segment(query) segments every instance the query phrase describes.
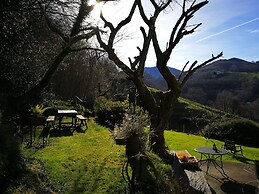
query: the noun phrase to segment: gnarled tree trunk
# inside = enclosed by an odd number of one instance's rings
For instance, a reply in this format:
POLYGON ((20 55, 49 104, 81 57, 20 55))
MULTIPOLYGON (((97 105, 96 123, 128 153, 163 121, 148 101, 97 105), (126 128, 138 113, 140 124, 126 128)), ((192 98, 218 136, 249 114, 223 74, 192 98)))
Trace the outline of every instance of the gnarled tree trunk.
POLYGON ((157 114, 151 115, 151 120, 150 118, 151 123, 150 128, 150 142, 151 148, 155 153, 159 153, 163 155, 167 150, 164 137, 164 130, 168 128, 168 123, 173 113, 174 107, 175 104, 180 94, 181 93, 176 93, 172 94, 172 92, 168 92, 170 93, 164 93, 161 95, 161 99, 160 106, 158 109, 158 113, 157 114))
POLYGON ((186 64, 178 78, 171 73, 167 65, 173 50, 183 37, 193 33, 202 23, 189 26, 188 25, 189 20, 193 17, 196 12, 208 3, 208 1, 204 0, 200 2, 183 0, 182 11, 179 17, 173 27, 165 49, 163 50, 158 38, 156 26, 157 19, 160 14, 174 2, 170 0, 162 1, 150 1, 154 11, 149 17, 143 5, 143 1, 135 0, 127 17, 115 26, 110 22, 106 20, 102 13, 100 15, 105 27, 109 28, 108 36, 108 40, 105 40, 102 36, 100 31, 96 32, 97 39, 101 47, 107 52, 110 59, 114 61, 115 64, 125 72, 134 83, 136 87, 141 100, 149 114, 151 120, 150 133, 150 141, 151 149, 156 153, 163 155, 166 151, 164 132, 172 115, 174 106, 181 92, 182 87, 188 79, 197 69, 222 56, 222 52, 214 57, 213 54, 210 59, 196 66, 197 61, 194 61, 190 66, 189 70, 184 75, 183 73, 189 61, 186 64), (123 27, 130 23, 133 16, 137 8, 138 8, 141 17, 146 28, 139 26, 143 37, 143 41, 142 48, 138 47, 139 55, 133 58, 134 60, 129 59, 129 65, 120 60, 115 51, 114 46, 115 38, 123 27), (145 84, 143 80, 144 70, 149 49, 152 44, 155 52, 156 60, 156 65, 161 75, 165 80, 168 87, 167 91, 159 91, 159 96, 157 99, 145 84))

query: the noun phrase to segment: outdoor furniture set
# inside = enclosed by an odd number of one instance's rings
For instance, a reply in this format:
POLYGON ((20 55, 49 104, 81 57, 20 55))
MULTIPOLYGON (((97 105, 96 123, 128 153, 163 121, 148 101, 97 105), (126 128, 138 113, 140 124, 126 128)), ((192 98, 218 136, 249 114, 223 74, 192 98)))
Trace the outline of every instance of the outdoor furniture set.
POLYGON ((87 118, 80 114, 75 110, 58 110, 56 115, 48 115, 46 119, 46 126, 48 126, 52 125, 53 128, 55 128, 55 124, 56 118, 57 116, 58 124, 58 129, 62 129, 62 126, 65 124, 71 124, 71 126, 74 130, 75 129, 84 125, 85 125, 87 129, 88 127, 86 122, 87 118), (68 117, 71 118, 71 122, 66 122, 64 121, 64 117, 68 117))
POLYGON ((206 175, 207 174, 209 169, 211 164, 213 164, 215 168, 216 169, 224 176, 226 175, 223 168, 222 156, 228 153, 229 152, 225 149, 221 148, 216 148, 215 144, 213 144, 213 147, 209 147, 205 146, 201 147, 198 147, 194 149, 195 151, 201 154, 200 163, 200 165, 207 163, 206 175), (218 159, 218 163, 217 161, 218 159))
POLYGON ((223 176, 227 176, 225 172, 224 171, 222 159, 223 156, 229 153, 229 149, 231 153, 235 154, 239 152, 243 155, 242 148, 242 146, 238 145, 236 145, 234 141, 225 140, 224 143, 223 148, 217 148, 215 144, 214 143, 212 147, 204 146, 195 148, 194 151, 195 151, 201 154, 200 160, 197 160, 195 156, 191 156, 187 150, 177 151, 176 150, 176 155, 179 159, 180 165, 181 163, 184 168, 196 167, 196 168, 206 163, 207 165, 206 174, 208 174, 209 169, 211 165, 214 165, 215 169, 217 169, 223 176))

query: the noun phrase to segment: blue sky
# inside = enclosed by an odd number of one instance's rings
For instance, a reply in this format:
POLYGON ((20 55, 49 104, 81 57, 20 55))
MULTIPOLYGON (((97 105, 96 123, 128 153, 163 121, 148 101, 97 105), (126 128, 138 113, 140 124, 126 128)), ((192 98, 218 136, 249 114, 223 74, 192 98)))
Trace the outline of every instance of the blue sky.
MULTIPOLYGON (((168 66, 181 69, 188 60, 191 63, 196 60, 201 63, 211 57, 212 54, 216 55, 223 50, 224 55, 221 59, 227 59, 235 57, 250 61, 259 61, 259 0, 210 0, 208 4, 200 10, 197 13, 192 19, 189 24, 203 23, 201 27, 194 33, 183 39, 173 52, 170 60, 168 66)), ((141 19, 135 16, 132 24, 123 31, 124 35, 124 41, 120 40, 116 47, 117 52, 123 60, 127 63, 128 57, 134 57, 137 53, 136 47, 141 45, 141 35, 138 29, 140 25, 141 19)), ((180 12, 180 5, 174 4, 173 9, 166 12, 159 18, 157 26, 159 39, 162 45, 165 46, 168 40, 170 32, 174 24, 175 19, 180 12)), ((127 0, 115 5, 105 5, 103 8, 104 14, 107 18, 115 23, 125 16, 129 9, 132 2, 132 0, 127 0)), ((155 58, 151 49, 147 62, 147 66, 155 66, 155 58)), ((143 0, 146 11, 150 11, 149 0, 143 0)))

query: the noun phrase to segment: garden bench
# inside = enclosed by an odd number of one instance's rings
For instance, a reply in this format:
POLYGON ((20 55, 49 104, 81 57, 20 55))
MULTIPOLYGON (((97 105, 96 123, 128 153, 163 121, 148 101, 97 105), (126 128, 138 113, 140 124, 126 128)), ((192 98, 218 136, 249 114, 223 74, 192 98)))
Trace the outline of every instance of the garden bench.
POLYGON ((224 140, 224 143, 223 148, 227 150, 230 150, 231 153, 235 154, 239 152, 241 152, 241 155, 243 155, 242 146, 240 145, 236 145, 234 141, 228 140, 224 140))
POLYGON ((88 127, 86 122, 87 118, 82 115, 76 115, 76 123, 78 119, 80 122, 79 127, 83 126, 84 125, 85 125, 87 130, 88 127))
POLYGON ((54 126, 55 120, 55 116, 48 116, 46 119, 46 126, 49 126, 51 123, 54 129, 55 127, 54 126))

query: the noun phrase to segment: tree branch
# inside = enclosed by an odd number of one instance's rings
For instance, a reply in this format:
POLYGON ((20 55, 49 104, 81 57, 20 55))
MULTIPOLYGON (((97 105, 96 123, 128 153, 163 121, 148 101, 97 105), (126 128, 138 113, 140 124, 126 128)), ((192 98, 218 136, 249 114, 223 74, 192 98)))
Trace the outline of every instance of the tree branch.
POLYGON ((141 16, 144 22, 148 25, 149 24, 149 20, 146 15, 144 11, 144 9, 142 5, 142 2, 140 1, 138 1, 138 6, 140 13, 141 16))
POLYGON ((194 67, 197 62, 197 61, 194 62, 190 68, 188 72, 181 83, 181 86, 183 86, 193 73, 199 69, 200 68, 217 59, 221 57, 222 55, 223 57, 223 52, 220 53, 216 56, 211 55, 213 56, 212 57, 206 61, 199 65, 195 67, 194 67))
POLYGON ((61 31, 62 30, 58 28, 47 15, 46 12, 45 8, 43 4, 39 3, 40 8, 42 13, 43 14, 47 24, 51 31, 52 31, 58 35, 66 42, 70 39, 61 31))
POLYGON ((71 37, 72 37, 78 34, 78 32, 80 32, 81 25, 85 17, 94 9, 94 5, 90 6, 87 5, 87 1, 81 0, 81 3, 78 14, 71 31, 70 36, 71 37))
POLYGON ((104 28, 107 27, 112 31, 114 30, 114 25, 113 27, 112 23, 109 22, 104 18, 102 10, 101 9, 100 16, 100 17, 104 23, 104 28))
POLYGON ((189 63, 189 61, 186 62, 188 63, 186 63, 181 71, 180 75, 178 77, 178 81, 180 81, 181 77, 184 72, 185 69, 189 63))
POLYGON ((105 50, 100 49, 96 48, 92 48, 87 46, 79 48, 73 48, 72 47, 71 52, 79 52, 85 50, 90 50, 102 52, 105 52, 105 50))
MULTIPOLYGON (((182 8, 182 13, 175 25, 170 36, 169 42, 169 46, 165 52, 168 59, 170 56, 172 51, 175 47, 180 41, 184 36, 193 33, 201 24, 202 23, 195 25, 195 27, 188 31, 186 28, 188 22, 193 16, 195 12, 196 12, 208 3, 208 1, 206 0, 204 1, 199 3, 195 5, 194 5, 196 1, 193 2, 189 8, 185 11, 182 8)), ((184 0, 184 4, 185 2, 187 0, 184 0)))
POLYGON ((114 40, 119 30, 130 22, 135 11, 138 1, 139 0, 135 0, 130 11, 129 15, 117 25, 117 27, 112 30, 111 28, 111 30, 110 37, 109 35, 108 46, 109 44, 112 48, 114 40))
POLYGON ((151 39, 151 30, 149 30, 148 35, 146 33, 144 28, 142 26, 140 29, 142 33, 143 37, 143 46, 141 51, 139 48, 139 66, 137 71, 139 75, 143 76, 144 72, 144 69, 148 53, 152 37, 151 39))
POLYGON ((134 73, 133 70, 132 70, 118 58, 114 51, 114 49, 108 45, 104 43, 101 37, 100 30, 96 30, 95 33, 96 31, 96 36, 99 43, 102 48, 107 52, 110 59, 120 68, 130 77, 132 78, 134 77, 134 73))
POLYGON ((70 47, 77 42, 84 39, 87 40, 94 36, 95 34, 96 36, 96 33, 97 29, 95 28, 93 29, 89 33, 83 34, 78 35, 71 38, 70 39, 66 46, 66 47, 70 47))

